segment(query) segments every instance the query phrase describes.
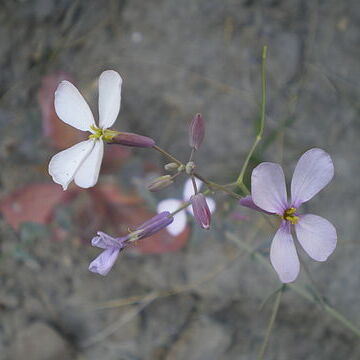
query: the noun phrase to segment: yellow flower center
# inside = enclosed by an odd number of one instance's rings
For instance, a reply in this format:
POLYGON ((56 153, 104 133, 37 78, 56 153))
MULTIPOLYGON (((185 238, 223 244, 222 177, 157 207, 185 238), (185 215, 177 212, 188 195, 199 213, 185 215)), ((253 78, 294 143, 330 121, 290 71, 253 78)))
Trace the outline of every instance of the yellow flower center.
POLYGON ((105 141, 111 141, 113 137, 119 134, 119 132, 117 131, 112 130, 108 129, 101 129, 94 125, 91 125, 91 129, 95 132, 93 134, 89 135, 89 139, 101 139, 105 141))
POLYGON ((280 217, 284 220, 288 221, 293 225, 298 223, 299 217, 295 215, 296 211, 296 208, 292 207, 290 208, 285 210, 282 216, 280 217))

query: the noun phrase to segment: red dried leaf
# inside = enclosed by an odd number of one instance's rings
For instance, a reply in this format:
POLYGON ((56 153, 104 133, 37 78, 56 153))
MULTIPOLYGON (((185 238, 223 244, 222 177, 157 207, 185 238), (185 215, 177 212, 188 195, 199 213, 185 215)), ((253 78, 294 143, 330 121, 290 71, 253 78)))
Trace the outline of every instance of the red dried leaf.
POLYGON ((104 147, 104 156, 102 166, 102 172, 105 173, 110 173, 116 170, 118 170, 129 157, 131 153, 130 149, 122 146, 108 145, 104 147))
POLYGON ((64 192, 60 186, 56 184, 33 184, 27 186, 12 193, 0 201, 0 211, 3 215, 6 221, 17 231, 21 223, 26 222, 33 222, 42 224, 46 224, 50 222, 53 212, 55 206, 73 196, 72 192, 64 192))
POLYGON ((100 196, 108 202, 112 204, 125 205, 137 205, 143 203, 143 199, 134 194, 132 195, 126 195, 123 193, 118 185, 109 183, 107 184, 101 184, 95 188, 91 191, 99 193, 98 196, 100 196))
POLYGON ((42 115, 43 134, 48 138, 51 145, 59 149, 64 149, 82 140, 86 137, 86 134, 64 123, 57 117, 54 106, 54 93, 60 81, 65 80, 73 81, 72 76, 63 72, 57 72, 59 73, 50 74, 43 78, 41 87, 38 93, 38 100, 42 115))

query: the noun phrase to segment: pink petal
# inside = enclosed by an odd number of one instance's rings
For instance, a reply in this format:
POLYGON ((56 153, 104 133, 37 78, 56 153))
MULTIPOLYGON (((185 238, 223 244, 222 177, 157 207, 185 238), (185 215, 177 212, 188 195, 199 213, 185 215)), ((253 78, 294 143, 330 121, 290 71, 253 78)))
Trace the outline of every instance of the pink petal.
POLYGON ((90 271, 104 276, 108 274, 115 262, 118 256, 120 250, 116 248, 111 248, 104 250, 101 254, 90 263, 89 268, 90 271))
POLYGON ((293 176, 291 185, 292 205, 296 208, 303 203, 309 200, 328 184, 334 176, 334 168, 333 163, 329 154, 322 150, 317 148, 313 148, 304 153, 300 158, 296 166, 293 176))
POLYGON ((268 212, 262 209, 256 205, 255 204, 253 200, 251 195, 244 197, 239 200, 240 205, 247 207, 256 211, 268 214, 274 214, 269 212, 268 212))
POLYGON ((319 216, 310 214, 300 216, 299 223, 295 225, 296 234, 299 242, 311 258, 318 261, 325 261, 332 253, 335 250, 337 241, 337 235, 335 227, 327 220, 319 216))
POLYGON ((288 283, 294 281, 297 277, 299 272, 300 266, 298 257, 291 232, 289 223, 283 222, 281 226, 276 233, 271 244, 270 255, 271 262, 277 273, 280 279, 284 283, 288 283))
POLYGON ((282 215, 287 206, 287 196, 284 173, 280 165, 268 162, 264 162, 259 165, 253 170, 251 180, 252 198, 255 204, 262 209, 271 213, 275 213, 282 215))
MULTIPOLYGON (((166 227, 166 229, 171 235, 176 236, 180 234, 186 227, 186 223, 187 221, 186 216, 186 212, 184 211, 180 211, 180 212, 174 215, 174 220, 171 224, 166 227)), ((157 212, 160 213, 166 211, 172 212, 176 210, 183 204, 180 200, 174 199, 167 199, 160 202, 157 207, 157 212)))

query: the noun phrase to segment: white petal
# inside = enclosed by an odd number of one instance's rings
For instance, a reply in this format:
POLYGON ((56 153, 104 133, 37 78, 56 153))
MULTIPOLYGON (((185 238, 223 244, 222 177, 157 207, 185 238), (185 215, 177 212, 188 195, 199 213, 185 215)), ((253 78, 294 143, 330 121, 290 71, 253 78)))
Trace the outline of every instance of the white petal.
POLYGON ((54 182, 62 185, 63 189, 66 190, 69 184, 74 178, 76 172, 84 160, 90 153, 94 146, 94 140, 88 140, 79 143, 69 148, 58 153, 51 158, 48 169, 49 173, 52 177, 54 182))
POLYGON ((103 140, 91 140, 95 143, 92 150, 76 172, 74 180, 77 185, 82 188, 88 188, 94 186, 97 182, 102 161, 104 148, 103 140))
POLYGON ((87 131, 91 131, 90 126, 95 124, 93 116, 91 111, 87 103, 76 87, 68 81, 64 80, 59 84, 55 93, 55 99, 54 103, 56 112, 59 118, 64 122, 80 130, 87 131))
POLYGON ((332 253, 335 250, 337 241, 337 235, 335 227, 327 220, 319 216, 310 214, 300 216, 299 222, 295 226, 296 234, 299 242, 310 257, 318 261, 325 261, 332 253))
POLYGON ((329 154, 322 150, 317 148, 313 148, 304 153, 299 160, 294 171, 291 186, 292 204, 295 208, 309 200, 328 184, 334 176, 334 166, 329 154))
MULTIPOLYGON (((186 211, 182 211, 174 215, 174 220, 171 224, 166 227, 167 230, 171 235, 176 236, 178 235, 185 229, 187 220, 186 217, 186 211)), ((175 199, 167 199, 160 202, 157 207, 157 212, 160 213, 164 211, 167 211, 172 212, 178 209, 182 204, 183 203, 179 200, 175 199)))
POLYGON ((276 233, 271 244, 270 255, 271 262, 277 273, 280 279, 284 283, 293 282, 297 277, 300 269, 300 265, 298 257, 292 236, 289 223, 283 223, 276 233))
MULTIPOLYGON (((206 201, 208 205, 210 212, 211 213, 213 213, 215 211, 216 207, 216 203, 212 198, 206 197, 206 201)), ((193 216, 194 216, 193 210, 192 206, 188 206, 190 207, 187 207, 188 212, 193 216)))
MULTIPOLYGON (((190 200, 191 196, 194 195, 194 190, 192 182, 193 181, 189 178, 185 183, 184 186, 183 195, 183 199, 185 202, 190 200)), ((198 190, 200 190, 203 184, 202 181, 196 178, 195 179, 196 185, 198 190)))
POLYGON ((251 192, 252 198, 255 204, 262 209, 272 213, 282 215, 287 206, 287 196, 284 173, 280 165, 268 162, 264 162, 259 165, 253 170, 251 178, 251 192))
POLYGON ((116 71, 108 70, 103 72, 100 76, 99 81, 99 128, 105 129, 111 127, 115 121, 118 115, 120 109, 121 95, 121 91, 122 79, 116 71))

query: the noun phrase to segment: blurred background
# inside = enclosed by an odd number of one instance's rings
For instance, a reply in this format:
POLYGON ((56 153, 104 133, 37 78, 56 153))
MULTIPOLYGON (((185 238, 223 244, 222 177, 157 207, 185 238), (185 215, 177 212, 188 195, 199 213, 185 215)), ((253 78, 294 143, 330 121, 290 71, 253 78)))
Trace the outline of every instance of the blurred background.
POLYGON ((90 241, 98 229, 116 236, 153 215, 158 201, 170 197, 180 199, 185 179, 181 178, 170 188, 153 196, 145 190, 145 179, 162 172, 163 158, 149 150, 108 146, 98 184, 90 190, 81 190, 74 185, 65 192, 52 181, 46 170, 51 156, 79 141, 83 135, 58 120, 53 108, 53 94, 59 80, 71 80, 87 99, 96 117, 97 111, 97 78, 104 69, 114 69, 123 76, 122 106, 114 129, 135 132, 152 137, 163 147, 185 162, 189 155, 187 126, 194 114, 201 111, 206 121, 206 138, 196 158, 200 173, 220 183, 234 182, 255 136, 259 115, 261 48, 268 44, 267 79, 267 115, 264 137, 252 160, 249 169, 263 160, 281 162, 290 177, 299 155, 313 146, 329 151, 335 163, 336 175, 332 183, 302 209, 328 218, 338 229, 338 248, 326 263, 315 263, 305 256, 298 283, 309 295, 311 302, 289 289, 284 292, 265 358, 278 360, 297 359, 317 360, 360 359, 360 345, 356 335, 323 310, 319 297, 324 299, 360 327, 359 297, 360 281, 359 212, 360 94, 360 5, 358 1, 317 0, 125 0, 121 1, 67 0, 2 0, 0 4, 0 213, 0 359, 54 360, 59 359, 93 360, 178 359, 255 359, 264 337, 274 300, 270 295, 281 286, 275 272, 266 267, 269 245, 275 231, 262 216, 242 208, 221 194, 216 194, 217 209, 213 218, 213 229, 207 232, 195 227, 190 215, 187 228, 178 236, 172 237, 165 230, 122 254, 111 272, 104 278, 88 271, 88 264, 101 250, 90 247, 90 241), (266 257, 265 266, 244 250, 244 244, 266 257))

